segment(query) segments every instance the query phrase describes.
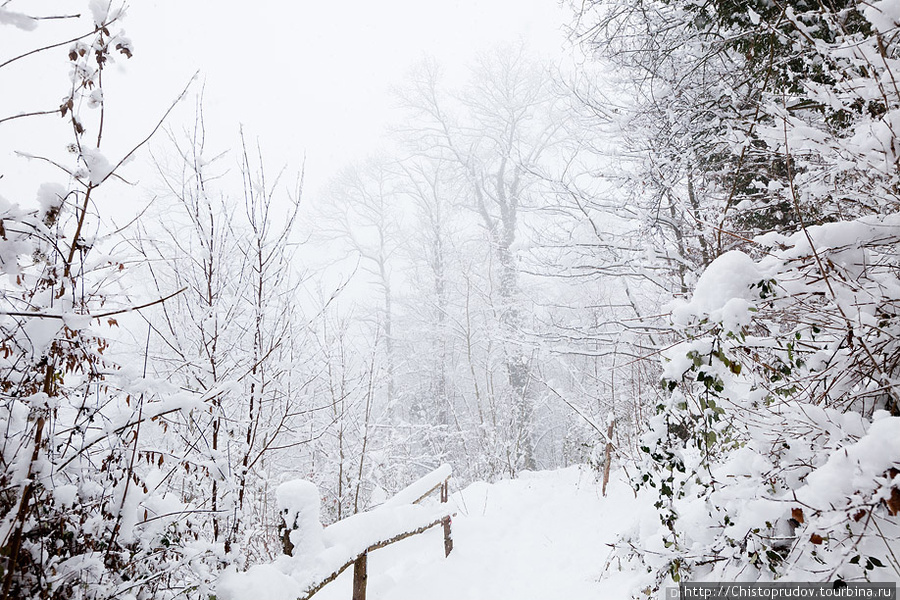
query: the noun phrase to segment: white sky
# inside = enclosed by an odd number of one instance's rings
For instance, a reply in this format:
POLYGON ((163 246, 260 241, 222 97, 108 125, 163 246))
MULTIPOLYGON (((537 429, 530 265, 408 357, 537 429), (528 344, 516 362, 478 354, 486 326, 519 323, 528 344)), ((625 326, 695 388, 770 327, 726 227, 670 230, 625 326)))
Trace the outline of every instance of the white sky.
POLYGON ((179 62, 176 53, 164 74, 173 93, 198 68, 205 74, 207 110, 223 128, 223 145, 234 141, 238 121, 251 133, 260 137, 265 150, 290 160, 307 152, 309 182, 314 184, 327 172, 375 144, 386 123, 393 100, 388 89, 399 82, 411 65, 428 53, 450 68, 469 62, 473 55, 495 43, 523 37, 540 52, 557 51, 563 42, 559 28, 564 17, 553 0, 390 0, 298 1, 256 0, 253 4, 199 0, 159 0, 131 8, 128 29, 140 51, 156 53, 158 45, 176 49, 186 58, 179 62))
MULTIPOLYGON (((234 147, 241 123, 251 138, 259 138, 271 169, 307 156, 307 190, 318 186, 343 164, 372 150, 390 117, 391 86, 398 84, 413 64, 430 54, 452 74, 461 72, 474 55, 497 44, 523 39, 537 54, 560 55, 564 42, 561 27, 568 17, 556 0, 281 0, 227 1, 219 0, 131 0, 124 26, 135 47, 134 59, 120 62, 105 82, 108 113, 105 151, 112 157, 145 134, 198 69, 205 84, 205 109, 212 151, 234 147)), ((20 111, 55 107, 65 92, 67 66, 63 49, 0 71, 0 117, 20 111)), ((33 119, 0 125, 0 171, 14 175, 11 152, 26 140, 37 154, 36 132, 59 126, 61 119, 50 116, 37 125, 33 119)), ((40 39, 52 39, 65 25, 45 21, 36 33, 24 34, 9 27, 0 27, 0 61, 40 39)), ((74 3, 57 0, 13 0, 6 9, 35 14, 72 11, 74 3)), ((193 101, 179 108, 169 123, 178 128, 187 124, 193 112, 193 101)), ((12 178, 0 179, 0 194, 9 195, 12 178)))

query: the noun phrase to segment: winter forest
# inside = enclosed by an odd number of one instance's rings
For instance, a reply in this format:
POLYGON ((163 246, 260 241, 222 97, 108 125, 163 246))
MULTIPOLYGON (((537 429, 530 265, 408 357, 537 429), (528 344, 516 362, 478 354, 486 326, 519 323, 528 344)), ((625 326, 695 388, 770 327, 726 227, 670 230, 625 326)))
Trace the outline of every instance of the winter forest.
MULTIPOLYGON (((440 543, 440 527, 371 553, 368 578, 370 598, 661 598, 677 583, 708 581, 898 582, 900 569, 900 0, 584 0, 565 7, 566 60, 547 59, 522 39, 485 49, 459 71, 432 57, 406 57, 404 77, 391 84, 393 119, 379 134, 377 151, 342 156, 340 166, 313 188, 315 146, 293 163, 268 155, 266 142, 234 115, 226 132, 211 124, 204 72, 178 82, 176 93, 145 93, 141 105, 118 101, 132 65, 160 59, 130 29, 134 15, 118 0, 65 2, 0 0, 0 485, 0 599, 113 599, 292 600, 350 598, 349 574, 318 591, 339 565, 425 524, 453 526, 452 553, 440 543), (409 504, 448 479, 441 498, 409 504)), ((291 102, 272 88, 255 92, 283 104, 289 134, 291 102)), ((256 53, 238 45, 222 52, 256 53)))

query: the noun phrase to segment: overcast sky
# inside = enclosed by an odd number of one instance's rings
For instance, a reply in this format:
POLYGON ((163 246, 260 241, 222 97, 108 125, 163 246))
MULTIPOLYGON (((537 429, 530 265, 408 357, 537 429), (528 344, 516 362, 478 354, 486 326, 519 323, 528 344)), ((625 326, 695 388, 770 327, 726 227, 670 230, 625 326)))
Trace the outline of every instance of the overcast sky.
POLYGON ((564 40, 560 29, 564 17, 555 0, 304 0, 298 1, 256 0, 252 4, 212 0, 136 2, 129 12, 128 31, 142 53, 152 53, 154 71, 167 81, 171 95, 199 68, 205 77, 207 111, 221 126, 225 144, 233 142, 238 122, 260 138, 266 150, 283 157, 307 155, 310 183, 316 183, 325 173, 374 144, 384 127, 393 101, 388 90, 402 79, 407 70, 427 53, 452 70, 469 62, 474 54, 493 45, 522 38, 539 53, 558 52, 564 40))
MULTIPOLYGON (((252 137, 259 138, 271 163, 297 162, 307 155, 307 182, 316 188, 340 166, 373 148, 390 117, 391 87, 398 84, 411 66, 427 55, 435 57, 452 74, 460 74, 475 54, 499 44, 522 40, 538 54, 558 56, 565 42, 561 27, 568 17, 556 0, 319 0, 238 2, 218 0, 132 0, 124 26, 135 47, 134 59, 120 60, 112 77, 105 78, 110 132, 105 151, 114 154, 145 133, 198 70, 205 85, 205 108, 212 150, 223 150, 235 144, 241 123, 252 137)), ((65 93, 67 64, 59 50, 0 71, 4 96, 0 101, 0 116, 37 107, 50 109, 65 93)), ((0 125, 0 157, 6 173, 16 172, 9 164, 12 149, 44 129, 57 126, 49 116, 39 127, 32 121, 0 125)), ((35 34, 0 26, 0 59, 32 44, 38 39, 51 39, 68 24, 45 22, 35 34)), ((13 0, 6 8, 34 14, 71 11, 72 3, 46 0, 13 0)), ((191 117, 193 102, 177 110, 170 123, 180 127, 191 117)), ((0 194, 8 195, 9 178, 0 182, 0 194)))

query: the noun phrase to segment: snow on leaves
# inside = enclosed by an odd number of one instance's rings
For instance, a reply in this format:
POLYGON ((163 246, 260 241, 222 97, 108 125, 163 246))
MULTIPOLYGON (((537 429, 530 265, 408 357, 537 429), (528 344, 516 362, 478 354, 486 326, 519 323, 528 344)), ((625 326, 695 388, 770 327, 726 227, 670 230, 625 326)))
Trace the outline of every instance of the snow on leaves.
POLYGON ((822 225, 790 236, 770 235, 757 240, 764 251, 758 261, 736 251, 723 254, 702 276, 691 301, 676 307, 672 315, 683 328, 685 340, 668 350, 663 383, 671 393, 642 442, 645 458, 637 485, 655 489, 661 524, 658 534, 636 543, 657 552, 643 557, 663 578, 726 579, 754 572, 753 578, 856 579, 890 560, 883 547, 900 539, 897 515, 900 420, 896 388, 900 375, 900 317, 896 299, 900 284, 900 215, 890 215, 822 225))

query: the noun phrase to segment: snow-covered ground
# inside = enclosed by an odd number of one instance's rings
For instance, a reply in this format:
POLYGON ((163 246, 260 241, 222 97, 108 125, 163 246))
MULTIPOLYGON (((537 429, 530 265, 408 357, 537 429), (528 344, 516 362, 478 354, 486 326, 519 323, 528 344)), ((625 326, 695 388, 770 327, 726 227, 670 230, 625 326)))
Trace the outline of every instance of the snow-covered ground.
MULTIPOLYGON (((450 497, 459 507, 453 522, 454 550, 448 558, 443 557, 442 531, 437 528, 371 553, 368 560, 368 599, 415 600, 486 600, 549 600, 553 599, 582 600, 629 598, 635 586, 635 575, 607 566, 611 543, 619 533, 649 516, 641 515, 631 490, 619 477, 610 482, 607 497, 603 498, 593 473, 586 468, 572 467, 563 470, 522 474, 519 478, 491 484, 475 483, 450 497)), ((348 600, 351 596, 352 568, 315 595, 316 600, 348 600)))

